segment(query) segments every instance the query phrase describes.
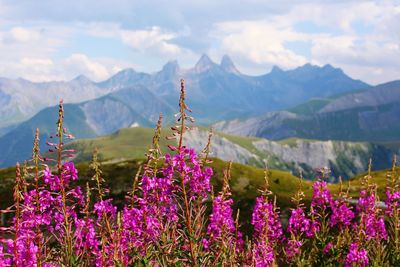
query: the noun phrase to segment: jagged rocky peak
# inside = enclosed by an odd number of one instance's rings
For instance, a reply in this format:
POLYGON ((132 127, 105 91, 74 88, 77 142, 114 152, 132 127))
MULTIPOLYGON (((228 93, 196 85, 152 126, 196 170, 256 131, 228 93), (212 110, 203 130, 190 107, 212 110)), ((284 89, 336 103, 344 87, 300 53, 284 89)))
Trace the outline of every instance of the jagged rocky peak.
POLYGON ((285 72, 278 66, 274 65, 271 70, 272 75, 273 74, 282 73, 285 72))
POLYGON ((113 76, 115 77, 124 77, 136 74, 136 71, 134 69, 130 68, 125 68, 127 69, 124 69, 118 72, 113 76))
POLYGON ((87 84, 88 83, 92 83, 92 82, 87 76, 80 74, 82 75, 79 75, 72 80, 74 82, 78 82, 83 84, 83 83, 87 84))
POLYGON ((198 62, 196 64, 194 68, 195 72, 199 73, 202 72, 203 72, 212 68, 216 65, 208 56, 209 55, 203 54, 200 58, 198 62))
POLYGON ((316 65, 312 65, 311 63, 307 63, 302 66, 300 66, 294 70, 298 69, 305 70, 309 70, 320 69, 320 67, 316 65))
POLYGON ((335 72, 342 73, 344 74, 343 70, 339 68, 336 68, 329 64, 327 64, 323 66, 322 69, 323 71, 328 72, 335 72))
POLYGON ((178 73, 180 68, 177 60, 170 60, 172 61, 168 61, 164 66, 163 65, 162 72, 171 73, 178 73))
POLYGON ((237 69, 230 57, 228 55, 224 55, 221 60, 220 66, 224 71, 236 74, 240 74, 240 73, 237 69))

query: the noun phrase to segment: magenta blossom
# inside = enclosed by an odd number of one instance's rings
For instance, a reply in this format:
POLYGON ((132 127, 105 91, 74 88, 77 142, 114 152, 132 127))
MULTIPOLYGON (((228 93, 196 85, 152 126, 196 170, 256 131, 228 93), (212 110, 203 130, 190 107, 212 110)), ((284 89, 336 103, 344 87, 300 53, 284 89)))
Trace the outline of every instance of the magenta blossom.
POLYGON ((254 209, 253 208, 252 220, 251 222, 254 227, 254 233, 257 238, 261 238, 265 234, 267 229, 267 235, 269 240, 274 242, 281 240, 283 236, 282 226, 281 225, 279 215, 274 209, 273 204, 268 202, 268 198, 265 196, 260 196, 256 198, 256 203, 254 209))
POLYGON ((288 232, 292 233, 296 235, 304 233, 305 234, 307 234, 310 230, 311 225, 311 221, 307 218, 306 217, 303 209, 301 208, 296 208, 298 209, 294 209, 291 211, 291 215, 289 219, 288 228, 288 232))
POLYGON ((354 219, 355 215, 351 207, 349 207, 347 203, 342 201, 335 200, 332 204, 332 212, 329 223, 331 227, 338 225, 339 228, 342 228, 350 226, 352 220, 354 219))
POLYGON ((274 253, 270 243, 265 241, 266 240, 261 240, 257 242, 256 242, 254 246, 253 247, 253 252, 254 258, 253 260, 254 266, 259 267, 263 267, 276 266, 275 262, 274 253))
POLYGON ((325 208, 331 205, 332 197, 330 191, 327 186, 327 183, 324 181, 316 181, 312 186, 314 191, 313 193, 311 205, 314 207, 318 207, 325 208))
POLYGON ((389 190, 387 190, 386 193, 387 198, 385 202, 385 203, 387 206, 387 208, 385 212, 387 215, 392 216, 396 213, 394 212, 400 212, 400 191, 393 192, 393 193, 389 190))
POLYGON ((367 251, 363 249, 359 249, 358 245, 356 243, 352 243, 350 246, 349 252, 346 257, 345 263, 345 267, 350 267, 355 266, 353 265, 364 267, 365 265, 366 267, 369 262, 368 256, 367 255, 367 251))
POLYGON ((234 235, 235 231, 235 224, 232 216, 233 214, 231 206, 233 203, 232 199, 225 199, 224 200, 222 196, 218 196, 214 198, 212 214, 210 216, 210 224, 208 225, 207 232, 210 237, 210 242, 214 242, 220 238, 224 235, 234 235))

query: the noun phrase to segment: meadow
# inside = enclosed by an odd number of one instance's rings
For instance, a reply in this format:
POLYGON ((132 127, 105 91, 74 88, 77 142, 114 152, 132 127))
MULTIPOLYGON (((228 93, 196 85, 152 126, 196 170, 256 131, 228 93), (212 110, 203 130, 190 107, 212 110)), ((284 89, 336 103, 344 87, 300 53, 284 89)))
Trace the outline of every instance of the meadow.
POLYGON ((56 133, 48 138, 49 151, 42 153, 39 149, 39 132, 34 141, 32 159, 21 165, 1 171, 2 219, 0 246, 0 266, 251 266, 400 266, 400 179, 394 158, 392 170, 381 172, 368 172, 346 183, 328 184, 326 180, 329 170, 320 169, 314 183, 278 170, 260 169, 210 158, 209 152, 212 141, 212 131, 204 151, 197 152, 183 143, 183 135, 189 130, 194 119, 190 115, 191 110, 186 106, 184 81, 182 81, 176 125, 169 130, 167 140, 162 137, 162 114, 157 124, 151 147, 141 160, 117 160, 124 155, 110 154, 116 161, 100 162, 97 151, 93 152, 90 163, 72 163, 76 152, 65 145, 73 137, 64 126, 64 109, 60 101, 56 133), (15 172, 14 180, 2 178, 10 176, 10 172, 15 172))

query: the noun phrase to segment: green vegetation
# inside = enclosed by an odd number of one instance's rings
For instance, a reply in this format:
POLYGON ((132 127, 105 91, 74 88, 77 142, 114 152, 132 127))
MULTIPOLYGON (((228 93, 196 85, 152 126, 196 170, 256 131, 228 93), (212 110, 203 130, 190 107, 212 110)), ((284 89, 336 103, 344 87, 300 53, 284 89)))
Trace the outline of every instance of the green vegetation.
MULTIPOLYGON (((90 160, 94 148, 97 148, 99 152, 99 156, 102 160, 119 159, 132 159, 143 158, 146 152, 147 152, 152 141, 152 137, 154 133, 154 129, 148 128, 138 128, 128 128, 122 129, 111 135, 89 139, 81 139, 67 145, 67 148, 71 148, 76 150, 78 154, 76 156, 75 161, 86 161, 90 160)), ((165 128, 162 132, 162 137, 160 141, 161 148, 165 153, 167 143, 168 143, 164 136, 170 135, 171 131, 165 128)))
POLYGON ((318 98, 314 99, 311 99, 311 100, 297 106, 293 108, 288 110, 289 111, 297 114, 304 115, 310 115, 316 112, 317 112, 325 106, 331 101, 330 99, 318 98))

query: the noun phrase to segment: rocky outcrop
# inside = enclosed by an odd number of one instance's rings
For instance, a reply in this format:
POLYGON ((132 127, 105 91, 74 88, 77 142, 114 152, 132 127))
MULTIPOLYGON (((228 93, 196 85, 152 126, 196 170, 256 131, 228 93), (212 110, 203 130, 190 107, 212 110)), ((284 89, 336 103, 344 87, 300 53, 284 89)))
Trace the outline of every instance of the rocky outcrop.
MULTIPOLYGON (((231 161, 244 164, 248 164, 255 161, 260 161, 260 158, 246 149, 240 146, 217 134, 213 136, 211 145, 210 154, 211 157, 216 157, 222 159, 226 161, 231 161)), ((207 131, 201 130, 195 128, 188 132, 184 136, 184 143, 189 147, 193 147, 197 151, 201 152, 205 146, 208 139, 208 135, 207 131)))
POLYGON ((369 157, 372 157, 373 153, 370 145, 366 143, 357 143, 337 141, 326 141, 292 140, 290 144, 287 144, 271 141, 265 139, 263 140, 253 142, 254 146, 262 152, 272 154, 288 163, 293 163, 297 166, 304 164, 314 169, 323 167, 327 167, 331 169, 336 169, 337 174, 349 176, 365 171, 367 167, 369 157), (337 166, 345 163, 350 166, 346 167, 352 171, 348 173, 340 171, 337 166))

